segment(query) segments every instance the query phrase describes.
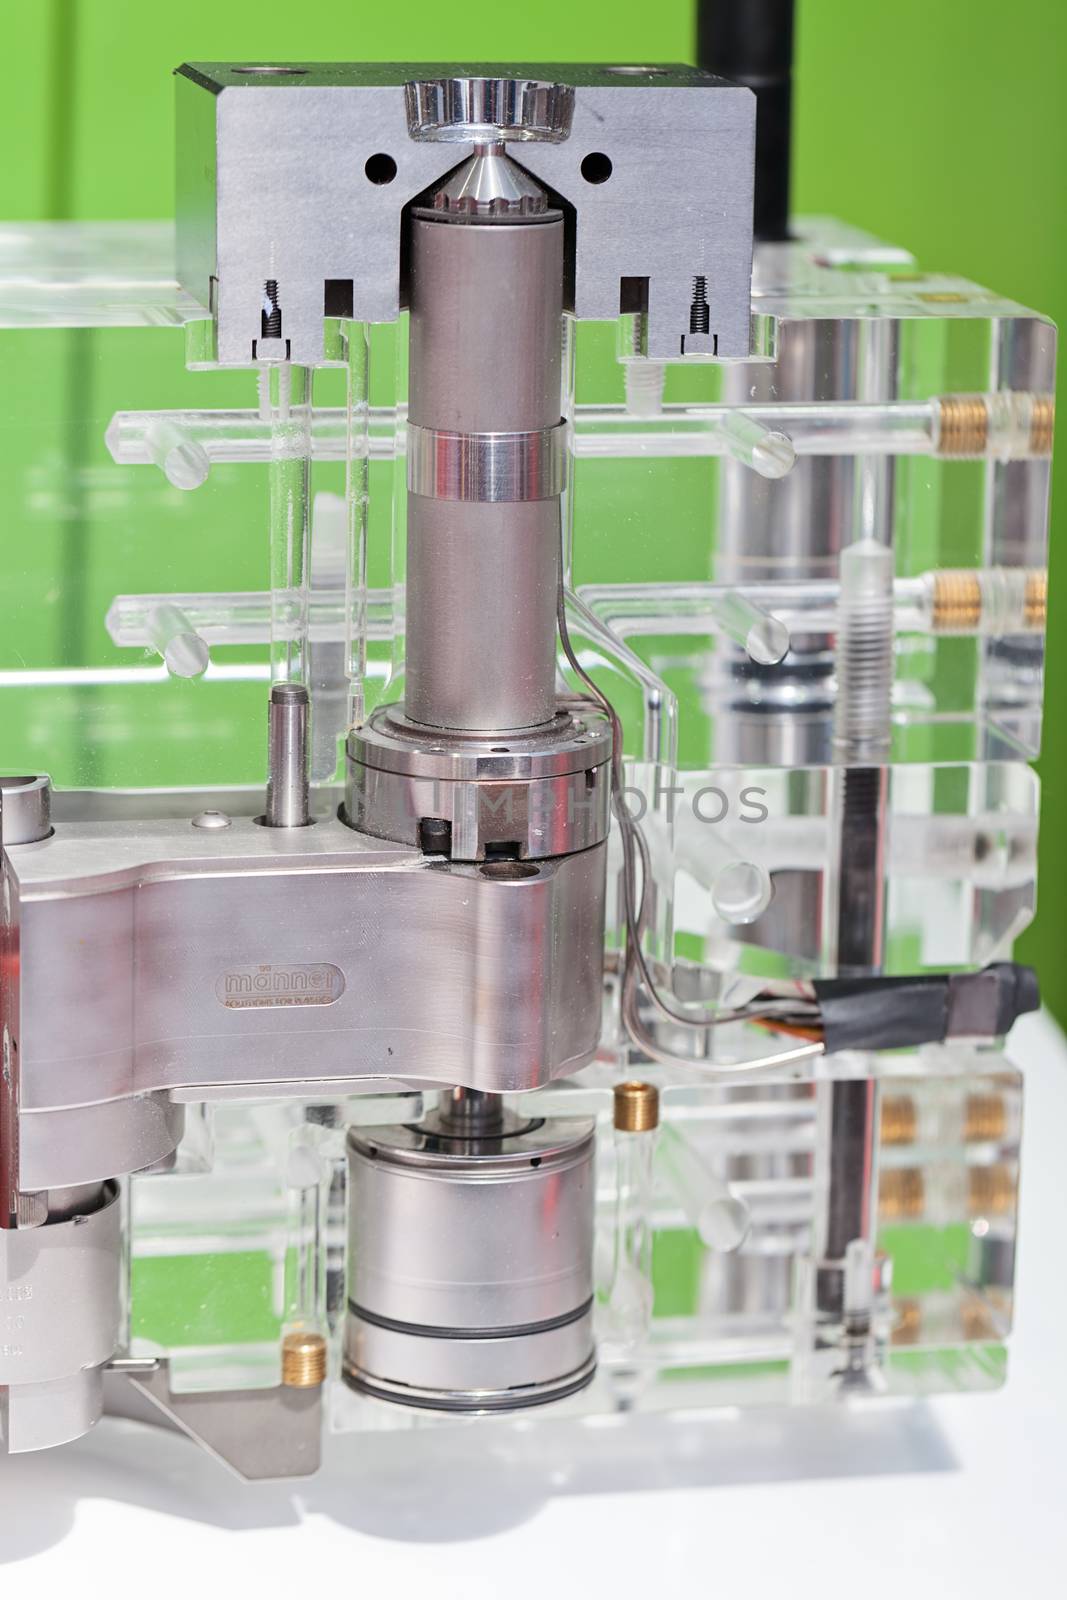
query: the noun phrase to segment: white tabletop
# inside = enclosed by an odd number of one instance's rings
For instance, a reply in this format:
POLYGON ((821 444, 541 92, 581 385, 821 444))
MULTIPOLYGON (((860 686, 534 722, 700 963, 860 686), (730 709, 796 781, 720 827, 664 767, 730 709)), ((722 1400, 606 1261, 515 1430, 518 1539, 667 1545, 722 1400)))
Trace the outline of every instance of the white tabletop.
POLYGON ((706 1419, 642 1419, 591 1430, 539 1428, 517 1438, 478 1431, 424 1436, 416 1462, 407 1435, 331 1439, 323 1474, 298 1486, 243 1486, 180 1436, 108 1419, 89 1437, 61 1451, 0 1461, 0 1584, 4 1595, 114 1599, 134 1589, 148 1597, 372 1596, 414 1597, 423 1584, 432 1600, 518 1600, 589 1595, 605 1600, 679 1600, 688 1595, 876 1600, 881 1596, 1039 1599, 1067 1592, 1067 1284, 1064 1242, 1067 1045, 1049 1018, 1032 1017, 1013 1034, 1011 1053, 1027 1073, 1017 1317, 1007 1387, 995 1394, 803 1412, 758 1411, 706 1419))

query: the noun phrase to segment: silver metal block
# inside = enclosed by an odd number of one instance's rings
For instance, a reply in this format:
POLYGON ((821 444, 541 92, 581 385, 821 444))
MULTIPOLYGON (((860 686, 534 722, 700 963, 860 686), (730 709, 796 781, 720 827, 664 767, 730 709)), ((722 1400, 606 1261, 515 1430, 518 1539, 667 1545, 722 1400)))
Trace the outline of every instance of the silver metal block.
MULTIPOLYGON (((401 211, 455 165, 455 147, 410 136, 406 84, 456 77, 449 66, 294 64, 273 71, 199 62, 183 66, 178 73, 178 259, 181 284, 205 305, 218 305, 218 355, 223 364, 248 365, 260 336, 263 282, 276 278, 284 307, 283 335, 295 364, 316 365, 323 361, 324 281, 351 281, 355 317, 380 323, 399 315, 401 211)), ((480 79, 551 82, 573 88, 573 117, 565 140, 532 139, 517 147, 524 167, 575 209, 575 315, 609 320, 619 315, 622 277, 648 278, 648 355, 676 358, 689 331, 694 276, 705 278, 710 322, 720 358, 749 355, 755 100, 750 91, 680 65, 641 73, 588 64, 530 69, 511 65, 479 67, 480 79), (581 169, 591 153, 611 162, 608 181, 590 181, 581 169)))
POLYGON ((18 1118, 19 1182, 25 1190, 45 1190, 98 1181, 103 1174, 125 1175, 161 1165, 174 1154, 184 1132, 185 1108, 172 1102, 166 1093, 152 1093, 95 1104, 43 1110, 22 1109, 18 1118))
POLYGON ((437 863, 325 819, 304 830, 268 829, 238 817, 228 829, 206 833, 181 820, 66 825, 45 843, 7 856, 13 928, 22 944, 16 991, 21 1114, 92 1105, 165 1091, 290 1082, 296 1078, 454 1083, 501 1092, 531 1088, 586 1064, 596 1048, 600 1023, 605 846, 545 862, 521 876, 500 878, 487 868, 437 863))

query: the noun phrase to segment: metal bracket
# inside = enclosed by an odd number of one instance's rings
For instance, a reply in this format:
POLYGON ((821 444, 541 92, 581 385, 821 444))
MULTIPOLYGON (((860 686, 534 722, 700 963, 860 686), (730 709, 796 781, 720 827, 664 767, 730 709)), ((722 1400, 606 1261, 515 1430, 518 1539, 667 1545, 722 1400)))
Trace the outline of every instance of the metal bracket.
POLYGON ((173 1424, 241 1479, 248 1482, 310 1476, 321 1465, 322 1388, 273 1388, 178 1394, 172 1393, 167 1360, 120 1358, 110 1364, 109 1370, 124 1375, 173 1424))

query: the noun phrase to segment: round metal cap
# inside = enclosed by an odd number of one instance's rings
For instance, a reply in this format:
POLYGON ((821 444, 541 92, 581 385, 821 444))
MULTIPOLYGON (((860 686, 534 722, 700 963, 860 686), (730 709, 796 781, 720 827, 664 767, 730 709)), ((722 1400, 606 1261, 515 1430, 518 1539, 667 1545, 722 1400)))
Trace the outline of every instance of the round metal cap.
POLYGON ((572 86, 529 79, 452 77, 409 81, 405 87, 409 136, 420 141, 479 143, 506 140, 539 140, 558 143, 569 137, 573 113, 574 90, 572 86))

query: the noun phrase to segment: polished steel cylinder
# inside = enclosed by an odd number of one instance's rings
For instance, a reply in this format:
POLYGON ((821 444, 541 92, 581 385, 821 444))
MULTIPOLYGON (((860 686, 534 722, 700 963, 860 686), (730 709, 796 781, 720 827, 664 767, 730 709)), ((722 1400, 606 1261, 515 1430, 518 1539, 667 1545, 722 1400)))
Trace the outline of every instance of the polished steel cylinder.
POLYGON ((490 731, 528 728, 550 723, 555 713, 555 626, 563 452, 560 424, 562 380, 563 217, 557 212, 483 220, 418 209, 411 222, 409 414, 412 436, 407 519, 405 711, 413 722, 435 728, 490 731))
POLYGON ((451 1105, 430 1126, 355 1128, 348 1133, 350 1216, 349 1300, 344 1365, 346 1380, 363 1392, 430 1409, 476 1412, 517 1409, 562 1397, 584 1386, 593 1375, 592 1280, 594 1182, 592 1122, 567 1119, 521 1122, 508 1113, 495 1133, 471 1137, 452 1132, 451 1105))
POLYGON ((309 695, 305 685, 294 683, 278 683, 272 686, 269 706, 268 745, 268 764, 269 768, 265 820, 267 826, 285 828, 306 826, 310 820, 308 767, 309 695))

